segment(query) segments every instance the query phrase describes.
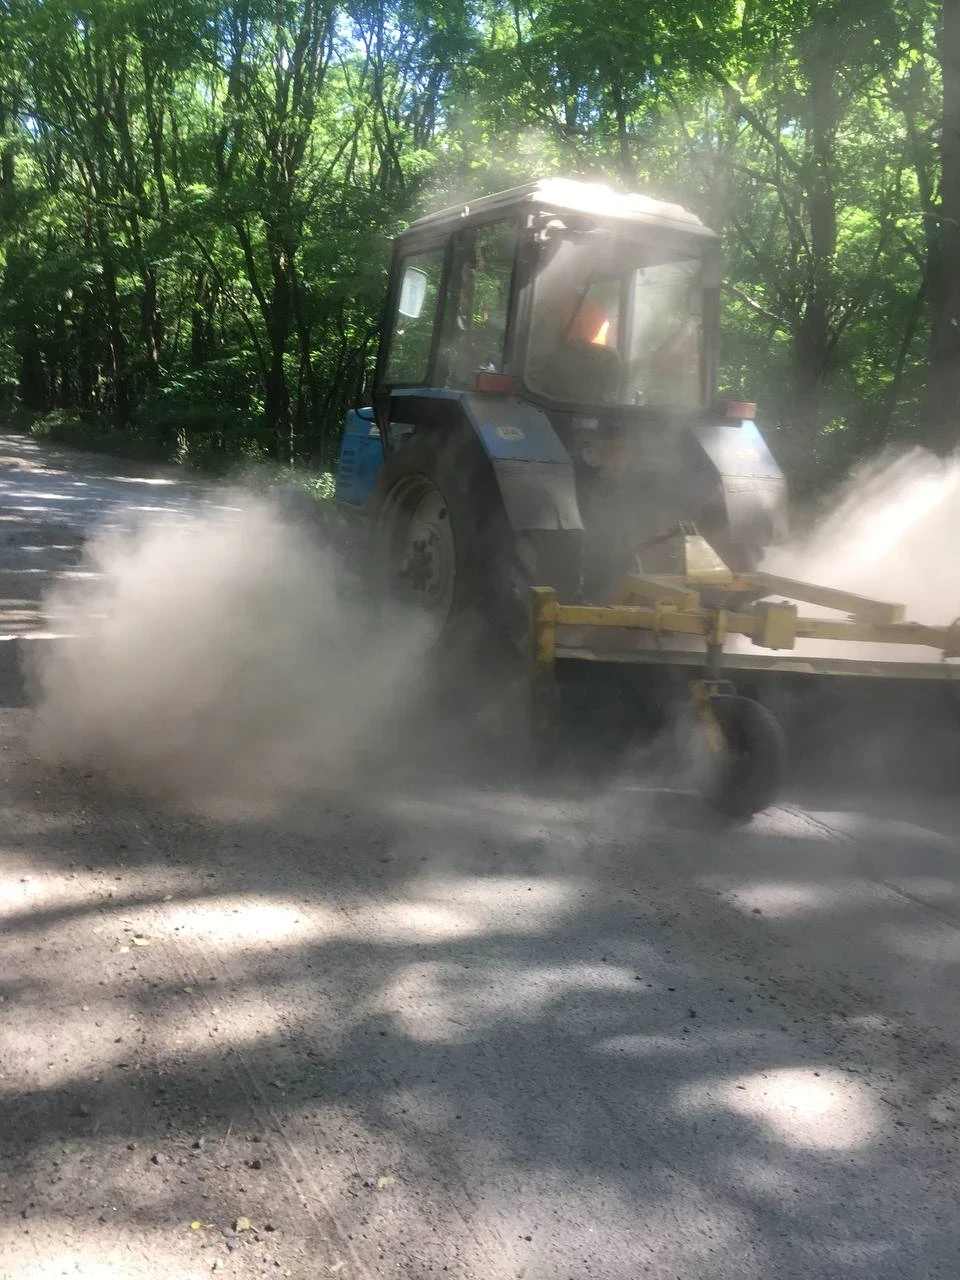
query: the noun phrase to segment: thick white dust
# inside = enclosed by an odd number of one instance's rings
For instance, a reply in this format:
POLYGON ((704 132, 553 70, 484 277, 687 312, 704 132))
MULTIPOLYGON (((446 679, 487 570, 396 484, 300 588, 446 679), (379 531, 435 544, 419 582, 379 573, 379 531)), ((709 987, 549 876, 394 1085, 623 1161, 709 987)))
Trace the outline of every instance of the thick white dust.
POLYGON ((344 597, 339 558, 299 522, 284 519, 269 505, 243 495, 228 509, 200 510, 177 522, 157 518, 133 532, 104 531, 89 540, 84 558, 91 575, 79 583, 59 584, 46 606, 72 638, 45 649, 35 671, 37 745, 48 759, 94 767, 114 780, 183 797, 228 794, 258 800, 279 800, 292 788, 336 786, 356 768, 364 752, 383 739, 417 679, 422 639, 409 624, 382 632, 364 604, 344 597))

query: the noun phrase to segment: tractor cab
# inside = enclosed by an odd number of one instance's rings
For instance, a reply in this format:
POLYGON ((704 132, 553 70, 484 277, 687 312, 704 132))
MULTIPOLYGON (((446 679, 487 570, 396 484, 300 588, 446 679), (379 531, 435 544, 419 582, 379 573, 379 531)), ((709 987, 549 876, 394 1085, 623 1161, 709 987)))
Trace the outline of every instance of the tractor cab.
POLYGON ((397 241, 386 346, 377 369, 378 410, 390 424, 389 395, 395 387, 420 385, 459 390, 509 390, 556 413, 645 408, 652 411, 695 410, 708 402, 715 363, 717 296, 720 284, 718 239, 690 214, 641 196, 620 196, 591 184, 556 181, 534 184, 419 220, 397 241))
POLYGON ((551 178, 422 217, 396 239, 371 409, 352 415, 338 470, 338 498, 370 509, 377 529, 387 575, 406 577, 413 595, 445 617, 460 601, 459 571, 498 595, 504 581, 554 586, 562 597, 602 602, 625 571, 656 559, 657 538, 680 521, 695 522, 726 559, 748 566, 783 529, 786 493, 783 478, 753 422, 753 406, 715 402, 721 264, 719 239, 694 214, 643 195, 623 195, 597 184, 551 178))

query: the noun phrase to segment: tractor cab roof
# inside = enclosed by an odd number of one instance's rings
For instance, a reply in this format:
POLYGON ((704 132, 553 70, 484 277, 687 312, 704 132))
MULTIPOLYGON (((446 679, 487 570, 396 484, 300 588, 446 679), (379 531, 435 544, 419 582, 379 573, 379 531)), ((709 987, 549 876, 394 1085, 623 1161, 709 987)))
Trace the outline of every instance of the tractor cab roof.
POLYGON ((413 222, 404 236, 442 229, 444 223, 463 225, 464 221, 487 221, 493 216, 519 211, 585 215, 626 226, 647 226, 714 240, 718 237, 698 217, 676 204, 660 201, 641 193, 621 194, 604 184, 558 178, 548 178, 450 207, 427 215, 413 222))

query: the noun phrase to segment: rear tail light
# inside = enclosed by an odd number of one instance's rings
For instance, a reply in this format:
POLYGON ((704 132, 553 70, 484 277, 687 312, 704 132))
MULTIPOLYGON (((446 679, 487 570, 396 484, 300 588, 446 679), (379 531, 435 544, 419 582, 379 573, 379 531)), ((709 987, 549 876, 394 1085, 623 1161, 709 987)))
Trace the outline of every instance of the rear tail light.
POLYGON ((494 392, 504 394, 513 394, 519 392, 521 388, 520 379, 514 376, 501 373, 486 371, 480 371, 476 374, 475 383, 475 390, 483 392, 494 392))
POLYGON ((756 416, 757 408, 756 404, 752 402, 737 402, 727 401, 725 407, 725 416, 730 419, 747 420, 754 420, 756 416))

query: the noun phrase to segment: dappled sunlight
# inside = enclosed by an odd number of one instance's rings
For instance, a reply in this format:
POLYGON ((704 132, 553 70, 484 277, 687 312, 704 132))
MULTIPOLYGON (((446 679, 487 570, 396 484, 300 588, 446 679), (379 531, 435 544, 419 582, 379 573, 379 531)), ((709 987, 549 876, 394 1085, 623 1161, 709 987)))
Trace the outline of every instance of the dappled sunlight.
MULTIPOLYGON (((172 899, 167 890, 169 873, 165 867, 136 866, 135 870, 128 870, 120 858, 110 864, 112 879, 110 888, 101 887, 91 890, 81 882, 79 872, 69 871, 60 877, 43 874, 32 858, 25 857, 21 851, 7 849, 4 854, 9 870, 6 876, 0 875, 0 925, 5 931, 17 927, 42 931, 51 916, 67 917, 84 913, 95 913, 106 920, 115 915, 131 925, 145 922, 135 918, 140 911, 145 912, 172 899)), ((46 833, 56 836, 61 826, 59 815, 49 814, 37 817, 30 834, 33 838, 46 833)), ((193 891, 199 895, 204 892, 203 880, 198 876, 193 891)))
MULTIPOLYGON (((6 916, 4 933, 9 955, 42 957, 45 975, 26 983, 18 977, 21 965, 8 961, 0 996, 3 1012, 0 1045, 0 1095, 16 1096, 26 1087, 39 1093, 131 1082, 158 1071, 179 1072, 186 1061, 200 1061, 207 1055, 256 1046, 281 1030, 282 1018, 262 973, 252 977, 249 963, 241 965, 237 981, 223 981, 222 963, 198 950, 188 957, 187 944, 174 925, 166 929, 169 896, 112 900, 101 893, 81 901, 71 896, 72 881, 62 885, 41 882, 29 908, 6 916), (91 921, 93 944, 78 967, 70 928, 91 921), (56 1013, 38 1028, 34 1014, 38 1002, 56 1013), (11 952, 16 926, 22 935, 20 953, 11 952), (224 1000, 229 1008, 217 1012, 224 1000)), ((238 937, 235 946, 244 956, 249 949, 238 937)))
MULTIPOLYGON (((375 921, 371 912, 361 912, 360 927, 374 925, 380 935, 398 943, 447 941, 452 939, 481 936, 488 931, 487 924, 474 913, 434 902, 389 903, 383 910, 377 912, 375 921)), ((357 912, 350 912, 356 920, 357 912)))
POLYGON ((133 967, 100 985, 100 979, 68 984, 72 1000, 63 1000, 45 1052, 37 1053, 36 1029, 26 1008, 6 1007, 2 1064, 0 1068, 0 1095, 18 1096, 26 1082, 33 1091, 76 1090, 101 1086, 105 1080, 127 1077, 133 1085, 140 1077, 179 1072, 185 1058, 200 1062, 215 1050, 218 1055, 254 1047, 281 1030, 282 1021, 267 992, 257 988, 230 993, 230 1016, 215 1018, 217 1032, 212 1036, 206 1012, 195 1005, 205 996, 200 986, 189 982, 163 991, 164 1009, 156 1008, 158 983, 151 983, 146 975, 133 967), (149 1011, 149 1039, 142 1038, 137 1027, 145 1010, 149 1011), (26 1063, 14 1074, 8 1068, 26 1063))
MULTIPOLYGON (((79 1082, 97 1084, 121 1063, 126 1067, 130 1052, 116 1043, 128 1028, 128 1023, 104 1002, 94 1007, 86 1004, 72 1016, 69 1010, 63 1011, 58 1022, 57 1037, 51 1039, 45 1053, 38 1053, 36 1028, 6 1003, 0 1062, 0 1096, 5 1095, 12 1100, 21 1095, 25 1087, 37 1091, 68 1087, 79 1082), (64 1052, 56 1041, 77 1035, 81 1037, 82 1049, 64 1052)), ((80 994, 90 996, 89 989, 83 988, 80 994)))
POLYGON ((410 888, 433 901, 456 901, 459 905, 483 913, 502 913, 504 904, 518 908, 524 916, 550 916, 568 906, 589 881, 585 879, 561 877, 533 880, 526 876, 495 874, 488 876, 438 876, 414 880, 410 888))
POLYGON ((231 988, 223 997, 218 989, 188 982, 168 992, 171 998, 162 1012, 153 1013, 151 1017, 151 1035, 156 1044, 155 1063, 161 1074, 178 1075, 185 1061, 200 1064, 213 1057, 224 1069, 229 1052, 255 1051, 283 1031, 284 1019, 267 984, 263 983, 231 988), (229 1000, 229 1011, 222 1008, 225 1000, 229 1000))
POLYGON ((198 900, 177 903, 165 911, 158 927, 164 933, 196 938, 213 937, 234 944, 241 944, 245 950, 256 950, 282 943, 311 941, 326 934, 327 930, 316 922, 316 909, 312 907, 309 919, 297 904, 247 895, 205 897, 198 900))
POLYGON ((386 1011, 401 1032, 415 1042, 444 1044, 468 1041, 474 1038, 474 1030, 466 1010, 451 1002, 445 989, 446 966, 441 962, 426 962, 410 965, 387 986, 374 1002, 373 1009, 386 1011))
POLYGON ((577 963, 558 965, 519 964, 509 973, 498 968, 495 972, 481 959, 465 973, 463 965, 440 960, 408 964, 379 994, 371 1006, 372 1011, 390 1014, 403 1033, 415 1041, 443 1043, 474 1039, 481 1029, 513 1020, 522 1008, 525 1018, 549 1015, 575 1035, 579 1019, 559 1007, 561 1003, 601 1001, 616 993, 636 995, 635 973, 613 965, 577 963))
POLYGON ((187 484, 194 483, 187 477, 168 478, 160 477, 109 475, 99 475, 91 474, 89 478, 92 481, 105 481, 111 484, 116 483, 134 485, 143 485, 157 487, 174 487, 181 491, 187 484))
MULTIPOLYGON (((16 491, 8 488, 5 497, 12 499, 22 499, 32 502, 39 501, 61 501, 72 502, 84 500, 84 495, 65 493, 61 491, 55 492, 48 492, 33 490, 16 491)), ((21 505, 15 508, 19 511, 32 512, 43 512, 45 508, 39 505, 21 505)))
POLYGON ((957 884, 942 877, 918 874, 902 874, 897 876, 897 887, 928 904, 941 903, 945 905, 960 901, 960 889, 957 884))
MULTIPOLYGON (((683 1057, 702 1057, 704 1053, 703 1040, 678 1032, 674 1034, 659 1032, 627 1033, 605 1037, 596 1041, 589 1046, 590 1054, 615 1056, 624 1055, 639 1058, 679 1055, 683 1057)), ((722 1050, 747 1053, 755 1046, 755 1034, 751 1031, 739 1029, 724 1030, 713 1027, 709 1034, 709 1046, 712 1053, 722 1050)))
POLYGON ((213 936, 243 945, 244 950, 270 948, 280 943, 333 942, 369 933, 386 945, 430 944, 483 936, 490 933, 529 933, 550 927, 569 905, 576 892, 576 885, 553 881, 534 885, 508 877, 472 880, 466 877, 414 884, 404 900, 376 901, 361 898, 335 908, 315 900, 306 905, 248 894, 204 899, 176 906, 165 912, 159 928, 169 934, 200 937, 213 936), (504 919, 496 911, 512 894, 517 909, 504 919))
MULTIPOLYGON (((225 788, 222 805, 135 791, 83 768, 52 769, 22 752, 11 809, 18 817, 3 868, 0 1100, 18 1168, 0 1168, 0 1202, 14 1181, 32 1189, 7 1201, 16 1277, 30 1276, 27 1230, 52 1243, 45 1257, 77 1274, 154 1280, 156 1269, 130 1252, 110 1206, 121 1203, 176 1277, 191 1280, 198 1247, 227 1274, 360 1275, 344 1250, 327 1263, 316 1249, 283 1256, 285 1241, 310 1235, 300 1216, 319 1204, 385 1274, 581 1275, 598 1256, 616 1278, 654 1274, 768 1278, 798 1256, 884 1265, 885 1226, 851 1205, 860 1181, 877 1203, 900 1190, 898 1159, 920 1148, 919 1125, 950 1133, 959 1097, 947 1078, 931 1078, 928 1045, 917 1043, 918 993, 949 1006, 944 957, 907 963, 883 929, 917 920, 918 906, 877 881, 877 861, 899 857, 905 890, 949 906, 952 848, 911 838, 918 828, 848 815, 776 808, 746 829, 718 825, 687 800, 663 807, 662 793, 618 766, 531 785, 504 760, 483 758, 457 724, 417 754, 417 734, 383 744, 330 786, 342 745, 336 715, 330 757, 310 773, 308 789, 266 811, 245 785, 225 788), (254 1246, 250 1230, 232 1250, 224 1238, 240 1215, 279 1225, 254 1246), (486 1244, 465 1261, 455 1250, 464 1236, 486 1244)), ((949 1216, 953 1190, 921 1172, 891 1209, 889 1235, 908 1229, 921 1199, 949 1216)))
POLYGON ((75 554, 77 550, 76 544, 64 543, 45 543, 43 544, 22 544, 18 547, 18 551, 30 554, 41 554, 53 552, 75 554))
POLYGON ((63 1276, 94 1280, 157 1280, 157 1258, 163 1258, 165 1267, 176 1265, 176 1280, 209 1280, 212 1261, 191 1247, 189 1224, 184 1222, 179 1247, 171 1238, 170 1226, 166 1224, 151 1227, 141 1221, 133 1223, 123 1220, 121 1212, 125 1200, 122 1189, 118 1187, 118 1203, 111 1213, 109 1205, 102 1224, 94 1214, 82 1221, 71 1215, 45 1217, 45 1226, 60 1243, 58 1248, 38 1258, 29 1236, 23 1239, 0 1234, 0 1253, 5 1267, 16 1268, 5 1273, 19 1280, 62 1280, 63 1276))
MULTIPOLYGON (((722 886, 716 890, 721 899, 736 910, 745 914, 764 913, 782 917, 803 916, 841 908, 847 904, 842 885, 811 881, 790 882, 779 880, 761 880, 722 886)), ((716 877, 702 877, 699 882, 709 886, 716 885, 716 877)))
POLYGON ((577 883, 553 879, 534 883, 509 876, 471 877, 463 876, 413 883, 408 891, 411 895, 408 900, 351 905, 346 913, 352 928, 370 932, 381 940, 390 943, 433 943, 487 935, 534 934, 550 929, 569 908, 577 895, 577 883))
POLYGON ((29 862, 0 882, 5 909, 1 917, 8 928, 16 924, 43 930, 48 915, 71 915, 94 910, 104 924, 114 918, 118 938, 139 926, 156 938, 215 938, 247 950, 348 939, 368 930, 386 944, 435 943, 496 933, 534 933, 552 927, 583 895, 582 883, 575 879, 531 880, 515 876, 441 877, 414 881, 403 898, 385 902, 362 898, 334 907, 317 900, 310 903, 247 893, 214 895, 198 880, 195 896, 173 899, 162 891, 166 882, 162 868, 137 868, 137 894, 133 899, 113 890, 78 897, 74 877, 42 877, 30 874, 29 862))
POLYGON ((884 1034, 897 1028, 889 1018, 883 1015, 872 1013, 849 1013, 839 1017, 835 1017, 830 1021, 841 1030, 854 1029, 870 1033, 884 1034))
POLYGON ((741 1076, 684 1086, 678 1093, 677 1108, 680 1113, 725 1109, 764 1126, 771 1139, 799 1149, 842 1152, 860 1149, 877 1140, 884 1128, 878 1104, 865 1085, 836 1069, 795 1066, 775 1068, 741 1076))
POLYGON ((415 900, 375 906, 359 904, 337 910, 318 903, 311 903, 308 911, 291 904, 248 896, 210 900, 189 906, 169 915, 162 926, 166 931, 184 936, 215 937, 242 945, 244 951, 270 949, 282 942, 329 942, 354 936, 358 930, 374 929, 383 941, 400 944, 416 941, 426 943, 482 935, 486 930, 484 923, 475 912, 437 901, 415 900))
POLYGON ((960 964, 960 932, 952 918, 931 921, 925 917, 911 925, 903 924, 885 926, 882 935, 886 944, 894 954, 906 960, 939 966, 960 964))
POLYGON ((952 850, 955 844, 942 834, 927 827, 886 814, 881 815, 847 810, 828 809, 817 807, 805 811, 814 824, 821 824, 829 830, 838 832, 849 839, 866 842, 889 843, 907 838, 912 841, 952 850))

